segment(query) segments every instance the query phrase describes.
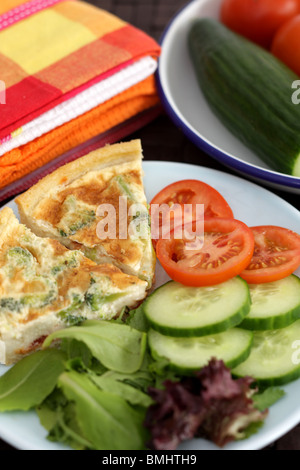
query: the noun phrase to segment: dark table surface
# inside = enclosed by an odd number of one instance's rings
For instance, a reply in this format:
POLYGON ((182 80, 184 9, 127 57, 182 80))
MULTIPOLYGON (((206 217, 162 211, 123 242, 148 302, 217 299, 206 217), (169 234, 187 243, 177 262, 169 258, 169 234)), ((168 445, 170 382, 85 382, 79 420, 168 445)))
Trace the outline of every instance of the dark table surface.
MULTIPOLYGON (((235 173, 217 162, 193 145, 171 121, 166 115, 163 114, 154 121, 128 138, 138 138, 142 140, 145 160, 153 160, 183 162, 195 164, 233 174, 235 173)), ((90 0, 88 3, 94 4, 115 14, 124 20, 142 29, 156 39, 159 40, 164 29, 167 24, 176 12, 187 3, 185 0, 90 0)), ((281 438, 268 446, 265 450, 300 450, 300 425, 281 438)), ((300 200, 299 195, 295 195, 287 192, 276 191, 266 187, 299 210, 300 210, 300 200)), ((14 450, 11 446, 0 440, 0 450, 14 450)))

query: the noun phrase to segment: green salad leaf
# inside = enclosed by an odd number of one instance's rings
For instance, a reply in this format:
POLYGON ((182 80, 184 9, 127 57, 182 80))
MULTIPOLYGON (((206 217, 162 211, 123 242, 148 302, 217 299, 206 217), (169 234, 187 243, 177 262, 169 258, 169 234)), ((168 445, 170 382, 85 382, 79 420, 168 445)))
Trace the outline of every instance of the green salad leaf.
POLYGON ((74 362, 74 369, 80 367, 83 369, 87 369, 91 367, 93 361, 93 357, 88 347, 82 342, 71 338, 66 338, 68 339, 63 339, 60 345, 60 349, 66 352, 68 360, 66 367, 68 369, 73 369, 73 360, 74 362))
POLYGON ((131 311, 128 318, 127 319, 126 324, 138 330, 139 331, 147 333, 149 331, 150 327, 143 310, 143 306, 141 305, 136 309, 131 311))
POLYGON ((260 393, 254 394, 252 398, 254 405, 259 411, 263 411, 269 408, 285 395, 285 391, 279 388, 275 387, 269 387, 260 393))
POLYGON ((92 448, 92 444, 84 438, 78 424, 75 409, 75 403, 68 401, 60 389, 56 388, 52 393, 36 410, 41 424, 48 432, 48 440, 61 443, 71 447, 76 450, 83 450, 92 448))
POLYGON ((50 346, 54 340, 70 338, 83 342, 88 347, 94 357, 100 361, 107 369, 127 373, 133 373, 139 369, 143 361, 146 348, 147 339, 146 334, 132 328, 124 324, 124 325, 114 322, 89 320, 84 322, 79 326, 57 331, 49 336, 45 341, 43 347, 46 348, 50 346))
POLYGON ((132 374, 124 374, 113 371, 109 371, 104 372, 103 377, 109 378, 129 385, 145 393, 147 393, 149 387, 154 385, 154 380, 152 375, 149 371, 140 369, 140 370, 132 374))
POLYGON ((146 408, 151 405, 153 401, 150 396, 137 389, 125 382, 125 383, 115 379, 113 376, 108 376, 105 374, 101 376, 91 375, 90 378, 94 384, 95 384, 102 390, 118 396, 122 397, 129 403, 133 405, 137 405, 142 406, 146 408))
POLYGON ((52 391, 55 387, 59 376, 64 371, 65 363, 65 357, 64 353, 55 349, 50 349, 43 351, 39 351, 24 358, 0 377, 0 411, 21 410, 26 411, 40 404, 52 391))
POLYGON ((145 443, 146 432, 143 424, 145 417, 145 410, 137 409, 132 408, 124 398, 100 389, 90 379, 86 374, 80 374, 73 371, 64 373, 59 377, 58 386, 69 401, 73 403, 76 416, 76 421, 81 431, 81 436, 87 441, 91 443, 92 449, 99 450, 141 450, 145 448, 145 443))

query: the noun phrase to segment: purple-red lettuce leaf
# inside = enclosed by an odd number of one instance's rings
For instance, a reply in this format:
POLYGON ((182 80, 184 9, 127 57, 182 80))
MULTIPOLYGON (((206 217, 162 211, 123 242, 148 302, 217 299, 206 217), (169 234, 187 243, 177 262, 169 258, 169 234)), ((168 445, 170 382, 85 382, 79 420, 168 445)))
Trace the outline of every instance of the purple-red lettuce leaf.
POLYGON ((255 392, 252 379, 248 377, 236 380, 232 378, 230 370, 220 360, 212 359, 208 365, 191 377, 185 377, 176 383, 169 380, 164 382, 164 389, 149 388, 149 393, 155 403, 149 407, 146 417, 145 424, 151 434, 151 439, 148 445, 151 449, 162 450, 175 450, 180 443, 194 437, 203 437, 212 441, 217 445, 221 447, 234 440, 242 439, 247 436, 247 428, 251 427, 257 429, 259 423, 263 423, 268 411, 261 412, 255 407, 252 397, 255 392))

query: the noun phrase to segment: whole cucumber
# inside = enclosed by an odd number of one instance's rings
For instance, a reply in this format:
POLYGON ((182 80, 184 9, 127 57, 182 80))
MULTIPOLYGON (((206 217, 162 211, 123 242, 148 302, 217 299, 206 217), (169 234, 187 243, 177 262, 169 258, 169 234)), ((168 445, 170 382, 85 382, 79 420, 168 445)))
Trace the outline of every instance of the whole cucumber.
POLYGON ((270 53, 233 32, 216 20, 208 18, 204 18, 195 21, 190 29, 188 40, 190 53, 200 87, 212 110, 229 130, 273 169, 280 172, 295 176, 300 177, 300 105, 293 104, 292 97, 294 91, 291 85, 300 78, 270 53))

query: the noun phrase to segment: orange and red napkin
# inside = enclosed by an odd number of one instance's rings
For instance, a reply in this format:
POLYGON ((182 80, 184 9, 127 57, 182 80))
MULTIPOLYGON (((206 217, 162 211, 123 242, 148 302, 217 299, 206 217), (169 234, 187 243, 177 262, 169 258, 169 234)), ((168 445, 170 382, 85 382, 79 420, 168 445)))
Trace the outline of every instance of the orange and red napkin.
POLYGON ((56 166, 81 156, 78 147, 86 148, 85 143, 91 141, 95 147, 124 137, 157 115, 160 109, 154 78, 160 47, 153 39, 140 30, 109 13, 79 0, 1 0, 0 5, 0 108, 0 200, 19 192, 56 166))

